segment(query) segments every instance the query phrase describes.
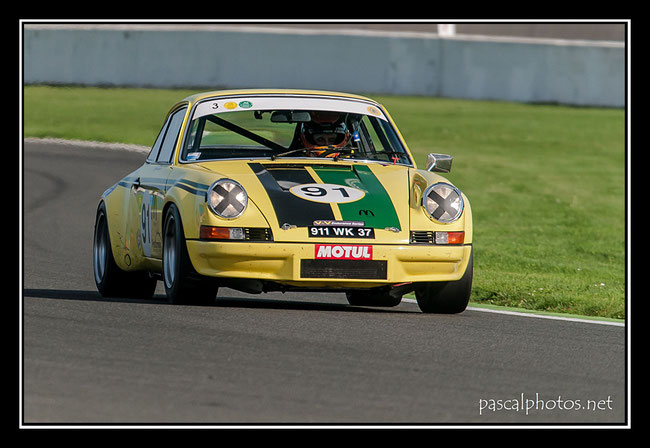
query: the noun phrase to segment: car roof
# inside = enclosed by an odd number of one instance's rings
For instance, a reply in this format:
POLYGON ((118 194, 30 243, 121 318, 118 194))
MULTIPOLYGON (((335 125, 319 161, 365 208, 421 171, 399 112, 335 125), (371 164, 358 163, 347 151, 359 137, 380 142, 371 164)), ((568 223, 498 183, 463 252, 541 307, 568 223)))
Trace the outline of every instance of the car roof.
POLYGON ((320 90, 281 89, 237 89, 233 90, 223 90, 211 91, 199 93, 189 96, 183 100, 192 104, 197 102, 206 98, 234 96, 244 96, 267 95, 293 96, 298 95, 305 96, 334 97, 360 100, 378 105, 377 101, 369 98, 358 95, 346 93, 320 90))

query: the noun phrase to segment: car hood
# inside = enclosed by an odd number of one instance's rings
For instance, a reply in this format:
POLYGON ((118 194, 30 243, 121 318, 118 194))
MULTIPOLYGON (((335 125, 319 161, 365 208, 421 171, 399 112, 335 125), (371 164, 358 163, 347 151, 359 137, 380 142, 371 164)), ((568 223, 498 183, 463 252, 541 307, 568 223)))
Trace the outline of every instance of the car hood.
POLYGON ((409 224, 409 168, 404 166, 378 163, 322 162, 312 163, 308 162, 262 161, 250 160, 231 165, 227 162, 203 163, 204 168, 237 181, 246 189, 250 201, 256 205, 265 217, 273 231, 275 240, 282 241, 284 234, 290 239, 288 230, 318 225, 361 225, 375 229, 376 242, 408 241, 409 224))

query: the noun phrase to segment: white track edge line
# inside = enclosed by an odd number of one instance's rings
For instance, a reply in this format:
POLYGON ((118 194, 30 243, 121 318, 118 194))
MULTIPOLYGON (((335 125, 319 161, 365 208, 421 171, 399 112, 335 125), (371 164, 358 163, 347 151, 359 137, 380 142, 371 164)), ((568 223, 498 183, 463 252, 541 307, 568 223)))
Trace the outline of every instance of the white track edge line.
MULTIPOLYGON (((467 307, 467 310, 492 313, 525 317, 538 318, 556 320, 585 323, 605 325, 624 327, 626 323, 622 322, 605 321, 588 319, 541 314, 503 310, 475 307, 467 307)), ((411 303, 418 303, 415 299, 404 298, 401 300, 411 303)))
POLYGON ((56 144, 97 149, 108 149, 132 151, 133 152, 148 153, 151 148, 146 146, 122 143, 111 143, 94 141, 74 140, 55 138, 46 138, 26 137, 23 142, 30 143, 35 143, 56 144))

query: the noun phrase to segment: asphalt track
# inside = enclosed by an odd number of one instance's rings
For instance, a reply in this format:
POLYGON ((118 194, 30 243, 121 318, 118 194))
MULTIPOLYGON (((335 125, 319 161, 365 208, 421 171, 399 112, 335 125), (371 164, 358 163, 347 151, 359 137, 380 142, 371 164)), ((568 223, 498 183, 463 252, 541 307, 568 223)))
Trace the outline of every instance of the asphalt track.
POLYGON ((213 306, 174 306, 166 303, 161 285, 153 301, 103 299, 97 292, 93 281, 91 255, 94 217, 98 198, 105 189, 143 163, 143 153, 38 142, 25 142, 23 156, 23 287, 21 323, 21 422, 25 425, 148 425, 152 424, 265 425, 363 425, 546 424, 577 425, 585 423, 620 424, 627 422, 626 337, 625 327, 521 317, 468 310, 455 316, 421 314, 415 303, 405 302, 392 309, 350 307, 342 294, 283 294, 249 295, 223 288, 213 306))

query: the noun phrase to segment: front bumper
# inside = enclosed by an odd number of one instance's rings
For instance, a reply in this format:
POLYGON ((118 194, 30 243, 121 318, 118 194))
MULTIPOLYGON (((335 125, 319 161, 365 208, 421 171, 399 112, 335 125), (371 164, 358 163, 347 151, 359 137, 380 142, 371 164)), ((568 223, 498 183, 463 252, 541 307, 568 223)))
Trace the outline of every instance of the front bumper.
MULTIPOLYGON (((397 245, 381 244, 371 245, 371 260, 368 264, 361 260, 317 260, 317 245, 312 243, 244 242, 220 242, 197 240, 187 240, 188 253, 195 270, 201 275, 220 278, 251 279, 278 283, 296 287, 345 289, 350 288, 364 288, 408 282, 454 281, 460 279, 467 268, 472 248, 471 244, 461 245, 397 245)), ((345 243, 350 246, 359 243, 345 243)))

